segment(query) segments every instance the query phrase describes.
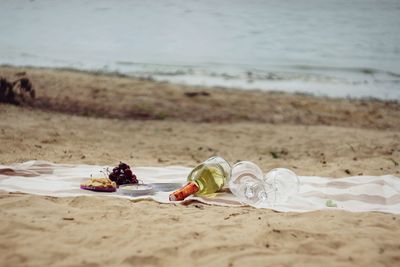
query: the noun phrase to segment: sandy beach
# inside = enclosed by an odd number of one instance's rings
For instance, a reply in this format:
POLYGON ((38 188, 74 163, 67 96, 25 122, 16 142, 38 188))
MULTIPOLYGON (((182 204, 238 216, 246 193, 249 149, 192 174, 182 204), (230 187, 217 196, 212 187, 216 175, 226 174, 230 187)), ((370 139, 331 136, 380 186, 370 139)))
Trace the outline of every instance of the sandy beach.
MULTIPOLYGON (((370 99, 337 99, 273 92, 247 91, 177 85, 145 79, 135 79, 116 74, 89 73, 70 70, 4 67, 0 68, 0 76, 13 80, 22 76, 30 79, 36 91, 36 101, 20 106, 0 103, 0 164, 7 164, 35 159, 64 163, 80 163, 116 165, 120 160, 134 166, 161 166, 174 165, 193 166, 213 155, 219 155, 234 163, 241 160, 250 160, 260 165, 264 171, 277 167, 291 168, 299 175, 313 175, 335 177, 393 174, 400 177, 400 105, 398 101, 386 101, 370 99)), ((332 211, 304 213, 281 213, 247 207, 239 208, 219 207, 195 203, 186 206, 93 197, 57 198, 0 192, 0 266, 244 266, 396 266, 400 264, 400 216, 375 212, 359 213, 332 211)))

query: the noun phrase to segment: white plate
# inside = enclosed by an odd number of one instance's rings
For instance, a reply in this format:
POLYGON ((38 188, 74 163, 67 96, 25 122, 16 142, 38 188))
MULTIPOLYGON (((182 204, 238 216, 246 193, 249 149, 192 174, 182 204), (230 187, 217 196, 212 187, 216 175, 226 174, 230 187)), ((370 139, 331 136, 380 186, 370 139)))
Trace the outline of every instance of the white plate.
POLYGON ((155 189, 153 190, 158 191, 167 192, 176 190, 182 187, 184 185, 180 183, 152 183, 150 185, 155 189))
POLYGON ((147 184, 127 184, 125 185, 121 185, 117 190, 117 192, 121 194, 134 196, 145 195, 149 195, 153 193, 154 191, 153 187, 151 185, 147 184))

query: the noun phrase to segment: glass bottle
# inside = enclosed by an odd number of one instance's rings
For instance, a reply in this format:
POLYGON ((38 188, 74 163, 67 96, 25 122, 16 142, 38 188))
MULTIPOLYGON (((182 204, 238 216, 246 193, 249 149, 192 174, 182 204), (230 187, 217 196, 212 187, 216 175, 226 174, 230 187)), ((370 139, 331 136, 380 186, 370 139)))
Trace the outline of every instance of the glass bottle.
POLYGON ((216 156, 208 159, 199 165, 194 168, 190 173, 187 178, 188 182, 185 186, 169 195, 169 199, 172 201, 178 201, 183 200, 190 195, 205 195, 212 194, 222 189, 226 185, 227 185, 230 178, 231 171, 231 167, 229 163, 221 157, 216 156))

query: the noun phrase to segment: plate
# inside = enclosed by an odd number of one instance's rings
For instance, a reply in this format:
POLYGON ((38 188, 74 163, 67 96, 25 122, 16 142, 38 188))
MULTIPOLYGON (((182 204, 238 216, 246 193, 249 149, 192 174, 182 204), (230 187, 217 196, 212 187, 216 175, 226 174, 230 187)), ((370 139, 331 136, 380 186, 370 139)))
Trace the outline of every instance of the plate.
POLYGON ((117 190, 113 187, 109 187, 95 186, 80 185, 80 188, 86 190, 94 191, 99 192, 114 192, 117 190))
POLYGON ((151 186, 155 189, 153 190, 158 191, 167 192, 176 190, 182 187, 184 185, 180 183, 151 183, 151 186))
POLYGON ((151 185, 147 184, 125 184, 127 185, 122 185, 118 188, 117 192, 124 195, 138 196, 143 195, 149 195, 153 193, 154 191, 153 187, 151 185))

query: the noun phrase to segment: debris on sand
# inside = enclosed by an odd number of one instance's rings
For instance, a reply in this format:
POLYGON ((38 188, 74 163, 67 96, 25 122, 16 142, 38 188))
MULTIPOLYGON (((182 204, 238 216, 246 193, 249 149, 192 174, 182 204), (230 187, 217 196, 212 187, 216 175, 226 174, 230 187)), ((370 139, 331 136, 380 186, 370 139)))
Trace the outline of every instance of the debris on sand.
POLYGON ((210 96, 210 93, 205 91, 202 91, 198 92, 187 92, 183 93, 186 95, 184 96, 190 97, 205 96, 210 96))
POLYGON ((16 105, 20 105, 31 100, 35 98, 35 90, 32 85, 31 81, 27 78, 23 77, 16 80, 12 82, 4 78, 0 77, 0 102, 13 104, 16 105))

